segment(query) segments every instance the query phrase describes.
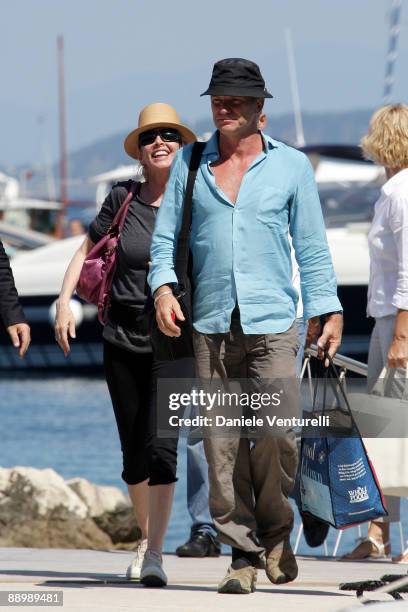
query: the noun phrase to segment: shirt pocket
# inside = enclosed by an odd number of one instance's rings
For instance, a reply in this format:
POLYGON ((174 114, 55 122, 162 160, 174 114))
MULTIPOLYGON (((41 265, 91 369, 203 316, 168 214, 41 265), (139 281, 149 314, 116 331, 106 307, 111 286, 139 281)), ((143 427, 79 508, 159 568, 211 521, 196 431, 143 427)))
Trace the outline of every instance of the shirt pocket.
POLYGON ((289 192, 278 188, 268 186, 262 191, 259 202, 256 216, 257 220, 271 228, 280 229, 284 231, 288 231, 288 211, 289 213, 288 201, 290 196, 289 192))

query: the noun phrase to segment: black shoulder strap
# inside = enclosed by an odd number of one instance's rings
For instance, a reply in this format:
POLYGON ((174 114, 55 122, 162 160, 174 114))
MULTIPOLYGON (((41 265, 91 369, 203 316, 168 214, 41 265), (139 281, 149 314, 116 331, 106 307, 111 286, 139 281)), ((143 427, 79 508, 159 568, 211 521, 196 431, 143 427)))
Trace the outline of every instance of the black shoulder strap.
POLYGON ((134 197, 139 190, 141 185, 141 183, 132 179, 129 179, 127 183, 127 189, 129 193, 130 191, 134 197))
POLYGON ((185 192, 183 204, 183 210, 182 223, 178 239, 177 246, 175 266, 175 272, 180 283, 182 283, 186 277, 187 273, 189 254, 190 233, 192 213, 192 198, 195 181, 197 173, 200 163, 203 151, 206 145, 206 142, 195 142, 193 146, 185 192))

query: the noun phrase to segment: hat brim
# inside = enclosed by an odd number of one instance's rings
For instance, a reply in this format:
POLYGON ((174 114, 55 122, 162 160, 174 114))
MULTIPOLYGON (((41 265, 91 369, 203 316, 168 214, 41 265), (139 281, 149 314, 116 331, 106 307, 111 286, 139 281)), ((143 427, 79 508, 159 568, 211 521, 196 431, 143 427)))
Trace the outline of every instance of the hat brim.
POLYGON ((141 152, 138 143, 140 134, 149 130, 164 127, 162 128, 168 127, 176 129, 182 135, 183 144, 188 144, 196 141, 197 139, 196 135, 187 127, 181 124, 176 123, 160 121, 145 125, 130 132, 124 141, 124 149, 129 156, 135 159, 139 160, 141 156, 141 152))
POLYGON ((211 86, 204 92, 200 96, 210 95, 217 96, 238 96, 242 97, 265 98, 273 98, 272 94, 265 89, 261 88, 253 87, 238 87, 231 85, 232 86, 225 85, 223 86, 211 86))

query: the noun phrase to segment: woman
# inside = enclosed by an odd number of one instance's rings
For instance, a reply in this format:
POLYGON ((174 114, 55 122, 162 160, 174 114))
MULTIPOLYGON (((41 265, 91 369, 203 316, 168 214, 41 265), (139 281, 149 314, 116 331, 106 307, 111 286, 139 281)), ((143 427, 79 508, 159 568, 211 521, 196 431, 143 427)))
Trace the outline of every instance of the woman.
MULTIPOLYGON (((405 369, 408 358, 408 106, 401 104, 384 106, 373 114, 367 135, 362 139, 361 144, 366 157, 384 166, 387 180, 375 205, 374 217, 368 237, 370 257, 370 273, 367 314, 376 319, 370 342, 368 362, 368 391, 373 388, 384 366, 397 369, 395 377, 397 384, 396 392, 401 396, 405 382, 405 369)), ((344 557, 348 559, 379 558, 390 555, 389 530, 390 522, 399 521, 399 499, 395 497, 386 497, 389 516, 382 520, 374 521, 369 525, 368 536, 352 552, 344 557)), ((400 563, 408 563, 408 548, 404 553, 393 560, 400 563)))
MULTIPOLYGON (((155 103, 144 108, 140 113, 138 127, 125 138, 124 146, 128 155, 141 161, 145 182, 139 184, 128 211, 118 247, 117 262, 111 295, 112 300, 108 321, 103 330, 104 346, 104 369, 118 428, 123 456, 123 468, 122 477, 127 484, 137 521, 142 531, 142 539, 135 558, 127 571, 128 579, 140 578, 143 583, 150 586, 166 586, 167 578, 162 568, 161 552, 171 507, 176 476, 177 439, 158 438, 156 434, 156 383, 159 378, 193 377, 193 360, 182 360, 175 362, 158 362, 153 359, 143 311, 147 287, 146 277, 149 265, 151 237, 157 212, 163 197, 170 171, 170 167, 177 151, 183 144, 196 140, 194 133, 182 124, 175 110, 167 104, 155 103)), ((55 327, 56 339, 66 356, 69 351, 69 338, 75 338, 75 320, 69 305, 69 301, 76 287, 85 257, 92 247, 107 231, 117 211, 127 195, 130 185, 126 183, 118 183, 111 191, 94 221, 90 225, 88 235, 68 266, 58 301, 55 327)))

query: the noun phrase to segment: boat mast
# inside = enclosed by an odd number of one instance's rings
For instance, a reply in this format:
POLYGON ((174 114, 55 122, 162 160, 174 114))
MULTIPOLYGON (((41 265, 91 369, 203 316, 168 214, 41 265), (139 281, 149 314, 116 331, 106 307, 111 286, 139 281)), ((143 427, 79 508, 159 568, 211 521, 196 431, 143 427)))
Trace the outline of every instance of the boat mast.
POLYGON ((298 148, 306 145, 305 140, 302 120, 300 100, 298 86, 296 68, 293 47, 291 32, 289 28, 285 28, 285 32, 287 52, 289 68, 289 73, 291 88, 295 125, 295 129, 296 137, 295 144, 298 148))
POLYGON ((67 177, 68 179, 67 158, 66 129, 65 104, 64 60, 64 40, 62 35, 58 35, 57 40, 58 70, 58 88, 59 110, 59 133, 60 161, 59 165, 60 171, 60 200, 62 204, 62 208, 58 213, 55 233, 57 238, 63 237, 64 224, 64 220, 66 212, 66 207, 68 203, 68 198, 67 177))
POLYGON ((395 77, 394 74, 395 65, 398 53, 397 48, 400 29, 400 25, 402 0, 393 0, 390 16, 390 28, 388 50, 386 60, 386 65, 383 98, 383 104, 390 104, 395 77))

